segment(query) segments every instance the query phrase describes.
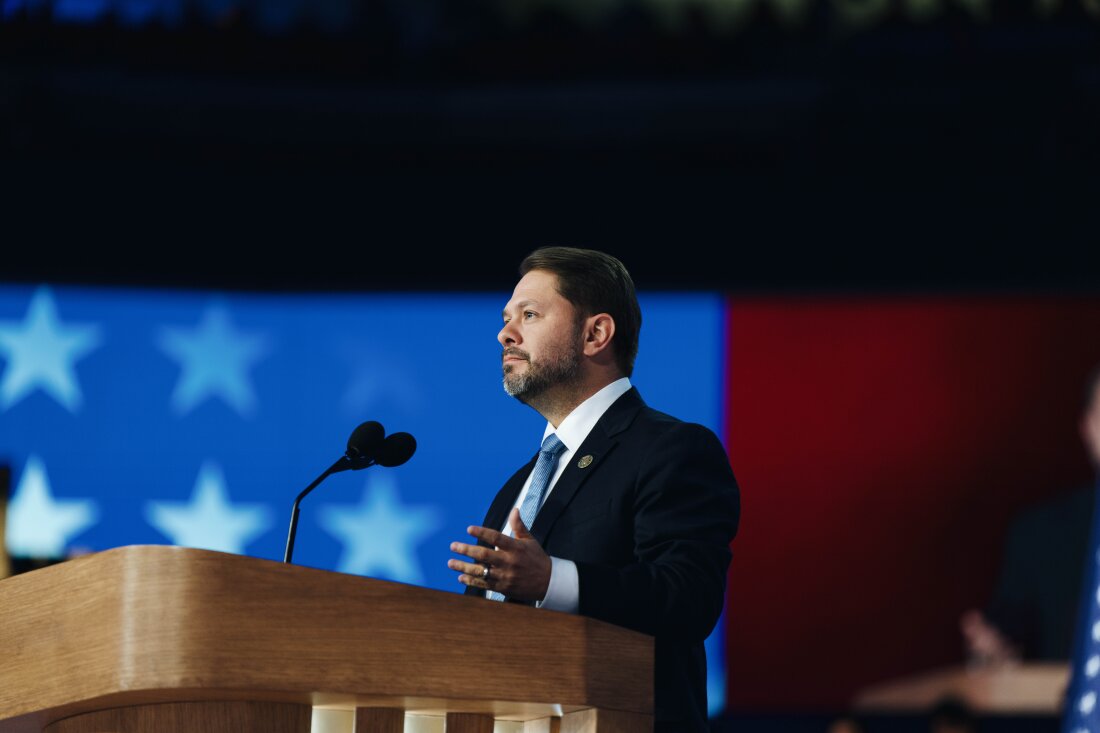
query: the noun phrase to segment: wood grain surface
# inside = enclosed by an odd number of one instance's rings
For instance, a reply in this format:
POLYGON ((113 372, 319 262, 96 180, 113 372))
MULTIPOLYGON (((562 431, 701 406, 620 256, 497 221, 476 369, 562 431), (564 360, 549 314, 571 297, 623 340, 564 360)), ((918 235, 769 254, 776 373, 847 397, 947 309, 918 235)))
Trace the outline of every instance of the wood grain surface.
POLYGON ((405 727, 405 713, 403 709, 391 708, 366 708, 360 707, 355 710, 354 733, 404 733, 405 727))
POLYGON ((447 713, 446 718, 445 729, 446 733, 494 733, 494 720, 491 715, 464 713, 447 713))
POLYGON ((652 714, 652 638, 587 618, 236 555, 167 546, 130 546, 94 554, 0 581, 0 646, 6 658, 0 669, 0 733, 34 733, 60 717, 114 706, 190 700, 269 700, 340 707, 383 706, 424 713, 477 712, 515 720, 537 719, 590 706, 652 714))
POLYGON ((59 720, 45 728, 43 733, 148 733, 156 731, 201 731, 205 733, 309 733, 311 721, 311 706, 298 704, 264 702, 190 702, 131 706, 81 714, 59 720))

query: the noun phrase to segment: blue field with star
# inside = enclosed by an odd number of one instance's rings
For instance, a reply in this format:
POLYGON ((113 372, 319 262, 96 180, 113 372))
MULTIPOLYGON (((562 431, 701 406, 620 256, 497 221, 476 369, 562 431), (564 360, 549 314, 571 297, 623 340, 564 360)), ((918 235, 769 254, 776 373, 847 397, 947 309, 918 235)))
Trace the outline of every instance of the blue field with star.
MULTIPOLYGON (((6 543, 12 556, 53 557, 132 544, 176 544, 281 560, 292 501, 295 495, 343 453, 349 433, 363 420, 378 420, 390 432, 411 431, 420 447, 406 465, 333 475, 303 502, 294 561, 310 566, 460 592, 455 574, 446 568, 449 542, 466 539, 465 526, 479 523, 496 491, 537 449, 545 422, 502 391, 500 371, 500 310, 510 293, 285 295, 37 286, 1 286, 0 296, 0 459, 13 467, 13 490, 8 509, 6 543)), ((641 294, 645 317, 634 383, 651 406, 722 431, 722 298, 708 294, 641 294)))

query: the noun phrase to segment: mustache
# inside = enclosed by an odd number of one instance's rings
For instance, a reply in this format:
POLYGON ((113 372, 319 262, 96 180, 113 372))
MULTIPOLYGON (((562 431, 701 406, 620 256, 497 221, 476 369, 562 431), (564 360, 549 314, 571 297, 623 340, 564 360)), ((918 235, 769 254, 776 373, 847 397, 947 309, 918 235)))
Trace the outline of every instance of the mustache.
POLYGON ((530 358, 528 353, 516 347, 507 347, 502 352, 502 360, 507 357, 512 356, 520 358, 530 362, 530 358))

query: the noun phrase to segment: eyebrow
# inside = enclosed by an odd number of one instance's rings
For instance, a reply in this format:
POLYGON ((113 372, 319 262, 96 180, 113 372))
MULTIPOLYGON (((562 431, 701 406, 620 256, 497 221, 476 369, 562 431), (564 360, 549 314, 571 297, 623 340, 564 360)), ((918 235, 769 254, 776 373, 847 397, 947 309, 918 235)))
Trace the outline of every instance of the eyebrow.
MULTIPOLYGON (((523 310, 522 309, 532 305, 538 306, 538 301, 529 299, 516 303, 514 307, 519 310, 523 310)), ((506 318, 508 309, 506 306, 502 311, 502 318, 506 318)))

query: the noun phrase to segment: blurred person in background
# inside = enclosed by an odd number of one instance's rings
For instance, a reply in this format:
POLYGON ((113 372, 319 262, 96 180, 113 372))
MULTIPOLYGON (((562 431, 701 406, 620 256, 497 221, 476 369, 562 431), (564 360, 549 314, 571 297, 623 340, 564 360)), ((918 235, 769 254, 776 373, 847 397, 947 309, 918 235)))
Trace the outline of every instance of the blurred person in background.
MULTIPOLYGON (((994 597, 985 611, 969 610, 961 616, 960 625, 970 664, 977 666, 999 666, 1024 661, 1062 661, 1070 659, 1089 544, 1090 521, 1093 514, 1096 488, 1087 486, 1042 503, 1020 514, 1008 531, 1002 562, 1002 571, 994 597)), ((1079 424, 1080 434, 1093 467, 1100 472, 1100 371, 1098 367, 1086 384, 1083 412, 1079 424)))

